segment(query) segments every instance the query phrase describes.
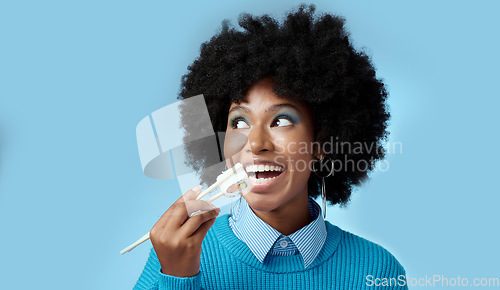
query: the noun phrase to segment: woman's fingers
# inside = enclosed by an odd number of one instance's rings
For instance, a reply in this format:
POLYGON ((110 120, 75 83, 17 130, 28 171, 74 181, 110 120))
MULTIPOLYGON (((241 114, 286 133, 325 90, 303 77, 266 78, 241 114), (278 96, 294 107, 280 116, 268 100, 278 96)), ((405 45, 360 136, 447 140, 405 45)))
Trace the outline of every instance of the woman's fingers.
POLYGON ((151 240, 161 266, 163 273, 181 277, 187 277, 196 275, 199 271, 201 247, 204 236, 214 221, 221 209, 214 209, 213 205, 206 201, 195 199, 200 193, 201 187, 195 187, 184 194, 175 202, 169 208, 151 230, 150 235, 151 240), (194 239, 191 235, 195 232, 198 234, 194 239))
POLYGON ((197 186, 190 190, 185 193, 175 202, 171 205, 169 209, 170 213, 166 222, 170 226, 176 227, 180 227, 188 218, 190 213, 186 207, 186 202, 195 200, 199 194, 202 186, 197 186))
POLYGON ((184 194, 175 202, 171 205, 169 209, 165 212, 152 229, 152 233, 169 233, 178 232, 178 238, 185 239, 189 238, 193 233, 197 231, 199 227, 209 220, 215 218, 221 210, 216 208, 209 202, 202 200, 196 200, 196 197, 199 195, 201 187, 197 186, 184 194))
POLYGON ((184 203, 189 216, 198 211, 209 211, 216 208, 215 207, 214 205, 206 201, 202 200, 190 200, 184 203))
MULTIPOLYGON (((172 206, 176 207, 173 209, 168 217, 170 219, 165 225, 166 228, 173 230, 184 227, 185 224, 194 217, 205 212, 210 211, 217 208, 208 202, 203 200, 188 200, 185 202, 181 202, 172 206)), ((189 236, 185 236, 186 238, 189 236)))
POLYGON ((221 210, 217 208, 212 210, 203 212, 192 216, 183 224, 179 231, 179 232, 182 236, 187 238, 194 234, 204 223, 212 219, 215 219, 218 215, 220 211, 221 210))
POLYGON ((201 244, 206 235, 210 228, 214 223, 215 222, 215 218, 211 219, 210 219, 199 226, 199 227, 191 236, 191 240, 192 238, 195 243, 199 243, 201 244))
POLYGON ((201 191, 201 185, 198 185, 196 186, 182 195, 181 198, 178 199, 178 201, 181 200, 185 202, 189 200, 193 200, 197 198, 201 191))

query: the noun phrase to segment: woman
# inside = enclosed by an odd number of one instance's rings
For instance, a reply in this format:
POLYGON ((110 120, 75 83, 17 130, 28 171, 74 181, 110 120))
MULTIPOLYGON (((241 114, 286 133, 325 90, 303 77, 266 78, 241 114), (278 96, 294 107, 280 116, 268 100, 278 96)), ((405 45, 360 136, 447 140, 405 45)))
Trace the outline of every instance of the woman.
MULTIPOLYGON (((347 204, 353 186, 360 185, 374 167, 374 162, 384 157, 383 148, 377 145, 388 136, 386 129, 389 116, 386 107, 387 94, 368 57, 352 47, 340 17, 329 15, 315 16, 315 6, 303 7, 287 15, 282 25, 268 16, 256 17, 244 14, 239 20, 242 31, 232 28, 225 21, 220 33, 202 45, 200 57, 192 64, 182 81, 180 100, 203 93, 214 130, 245 134, 249 140, 233 160, 242 163, 251 177, 252 188, 234 214, 217 217, 220 210, 205 202, 194 200, 200 191, 200 186, 188 191, 168 209, 151 230, 153 251, 135 288, 141 289, 230 289, 253 288, 264 289, 282 287, 297 289, 358 289, 381 285, 404 289, 405 270, 390 253, 380 246, 336 227, 323 219, 322 208, 312 199, 320 195, 331 204, 347 204), (369 146, 351 147, 354 142, 362 142, 369 146), (189 217, 191 213, 200 209, 204 212, 189 217), (370 150, 369 144, 376 144, 376 150, 370 150)), ((192 166, 199 171, 204 182, 210 184, 204 161, 209 157, 197 148, 187 147, 192 166)))

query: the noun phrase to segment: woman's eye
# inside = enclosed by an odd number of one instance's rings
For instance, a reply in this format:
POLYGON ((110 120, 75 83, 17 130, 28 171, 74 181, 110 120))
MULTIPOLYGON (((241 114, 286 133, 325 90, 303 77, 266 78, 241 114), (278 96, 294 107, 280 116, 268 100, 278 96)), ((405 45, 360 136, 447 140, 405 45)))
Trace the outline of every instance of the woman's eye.
POLYGON ((293 123, 288 119, 284 117, 276 118, 272 125, 272 127, 276 126, 277 127, 291 126, 293 123))
POLYGON ((244 120, 240 119, 236 119, 238 120, 234 120, 232 125, 233 129, 245 129, 250 127, 248 125, 244 120))

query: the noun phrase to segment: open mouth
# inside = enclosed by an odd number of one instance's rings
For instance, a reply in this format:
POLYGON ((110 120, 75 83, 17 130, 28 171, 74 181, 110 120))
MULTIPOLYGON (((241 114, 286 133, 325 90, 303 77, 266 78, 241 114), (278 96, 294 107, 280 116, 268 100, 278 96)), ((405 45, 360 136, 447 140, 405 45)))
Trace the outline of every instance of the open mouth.
POLYGON ((249 175, 249 179, 255 184, 264 184, 269 182, 273 180, 281 175, 283 171, 283 167, 278 165, 260 164, 253 165, 248 165, 245 169, 249 175))

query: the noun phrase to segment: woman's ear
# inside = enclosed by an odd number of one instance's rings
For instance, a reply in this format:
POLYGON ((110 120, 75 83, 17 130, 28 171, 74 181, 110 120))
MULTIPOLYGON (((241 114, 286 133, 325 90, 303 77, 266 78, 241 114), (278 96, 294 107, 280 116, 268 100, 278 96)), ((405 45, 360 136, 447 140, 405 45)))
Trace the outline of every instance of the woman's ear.
POLYGON ((323 151, 322 144, 318 141, 314 141, 312 144, 311 149, 312 147, 312 156, 315 160, 316 159, 320 160, 326 156, 326 155, 323 151))

